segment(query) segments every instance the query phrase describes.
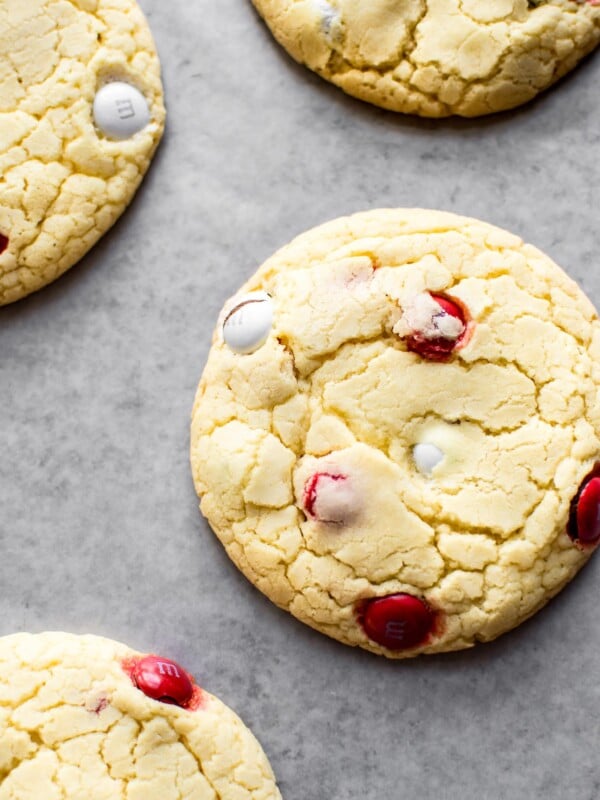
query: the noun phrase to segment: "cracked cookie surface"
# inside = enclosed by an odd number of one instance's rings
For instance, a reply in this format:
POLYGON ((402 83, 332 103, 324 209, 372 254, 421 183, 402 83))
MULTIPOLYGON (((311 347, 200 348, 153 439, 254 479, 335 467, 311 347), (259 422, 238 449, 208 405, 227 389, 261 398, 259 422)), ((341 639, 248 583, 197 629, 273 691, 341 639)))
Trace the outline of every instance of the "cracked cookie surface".
POLYGON ((303 234, 268 260, 223 310, 195 400, 192 419, 191 464, 202 511, 234 562, 261 591, 307 624, 343 642, 395 658, 458 649, 492 639, 526 619, 557 593, 587 560, 597 540, 598 478, 587 486, 600 455, 600 326, 593 306, 572 280, 543 253, 511 234, 479 221, 446 213, 421 210, 378 210, 336 220, 303 234), (377 642, 365 632, 379 630, 390 612, 390 634, 403 635, 395 626, 419 620, 409 647, 389 647, 385 635, 377 642), (247 335, 237 353, 224 337, 235 322, 247 335), (400 620, 381 604, 370 620, 368 603, 387 597, 400 609, 400 620), (269 301, 261 320, 272 320, 268 336, 256 319, 269 301), (580 513, 576 501, 581 487, 587 485, 580 513))
MULTIPOLYGON (((164 116, 159 62, 147 22, 134 0, 4 0, 0 5, 0 305, 11 303, 52 282, 78 261, 116 221, 133 197, 162 135, 164 116), (95 126, 93 106, 97 91, 110 82, 123 82, 140 91, 148 107, 149 123, 128 138, 114 139, 95 126)), ((120 110, 124 122, 131 124, 132 109, 125 100, 120 110)))
MULTIPOLYGON (((196 685, 193 711, 150 699, 135 686, 128 672, 144 657, 123 645, 98 637, 48 633, 35 635, 17 634, 0 639, 0 800, 176 800, 281 800, 269 764, 256 739, 229 708, 196 685)), ((173 661, 163 665, 173 673, 173 661)))
POLYGON ((430 117, 457 115, 473 117, 509 109, 525 103, 568 72, 600 42, 600 4, 594 0, 546 0, 534 3, 523 0, 338 0, 252 0, 279 42, 296 59, 354 96, 390 110, 430 117))

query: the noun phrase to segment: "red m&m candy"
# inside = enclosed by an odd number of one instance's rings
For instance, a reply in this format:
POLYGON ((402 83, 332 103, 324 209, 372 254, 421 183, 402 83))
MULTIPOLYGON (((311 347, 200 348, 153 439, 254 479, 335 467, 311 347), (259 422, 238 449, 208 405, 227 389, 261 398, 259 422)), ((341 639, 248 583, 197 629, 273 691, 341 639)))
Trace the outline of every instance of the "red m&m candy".
POLYGON ((592 474, 594 476, 585 480, 572 505, 568 528, 569 536, 574 540, 584 545, 596 545, 600 539, 600 476, 592 474))
POLYGON ((192 699, 194 692, 194 686, 191 679, 185 670, 174 661, 153 655, 149 655, 139 660, 135 665, 131 673, 132 679, 136 686, 146 695, 155 700, 174 705, 184 706, 192 699))
POLYGON ((360 614, 362 625, 368 637, 373 641, 390 650, 401 650, 413 648, 426 642, 435 627, 436 616, 432 610, 423 600, 408 594, 401 593, 367 601, 362 607, 360 614))
POLYGON ((9 242, 9 241, 8 237, 1 233, 0 234, 0 255, 5 251, 8 246, 9 242))
POLYGON ((345 480, 344 475, 335 474, 324 472, 316 472, 308 479, 304 487, 303 502, 304 507, 308 515, 314 518, 318 517, 316 510, 317 494, 319 483, 323 484, 345 480))
POLYGON ((461 342, 467 329, 465 312, 458 303, 442 295, 430 293, 430 297, 439 306, 441 317, 445 314, 461 322, 458 335, 450 337, 441 335, 437 337, 425 336, 417 329, 406 339, 407 349, 429 360, 438 361, 446 360, 461 342))

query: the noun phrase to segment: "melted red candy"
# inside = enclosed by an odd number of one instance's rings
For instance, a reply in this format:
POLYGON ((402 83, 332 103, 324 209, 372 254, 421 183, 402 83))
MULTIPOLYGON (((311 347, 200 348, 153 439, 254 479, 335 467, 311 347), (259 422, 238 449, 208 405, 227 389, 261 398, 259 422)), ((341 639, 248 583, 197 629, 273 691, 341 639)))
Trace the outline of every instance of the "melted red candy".
POLYGON ((8 246, 9 242, 9 238, 1 233, 0 234, 0 255, 5 251, 8 246))
POLYGON ((109 699, 105 696, 100 696, 95 702, 92 708, 88 709, 93 713, 100 715, 99 714, 106 709, 109 705, 109 699))
POLYGON ((367 601, 360 613, 360 620, 367 636, 373 641, 389 650, 396 651, 413 648, 426 642, 434 630, 437 616, 423 600, 408 594, 401 593, 367 601))
POLYGON ((427 339, 416 333, 406 339, 407 348, 424 358, 435 361, 445 361, 455 349, 459 347, 463 341, 467 330, 467 320, 465 311, 460 304, 442 295, 430 293, 431 297, 436 301, 447 314, 460 320, 464 327, 463 331, 457 339, 449 339, 442 337, 434 339, 427 339))
POLYGON ((303 499, 304 508, 308 515, 317 520, 317 515, 315 509, 318 491, 318 483, 324 479, 335 481, 342 481, 347 479, 344 475, 321 472, 316 472, 307 481, 304 488, 303 499))
POLYGON ((572 504, 568 527, 569 537, 583 545, 596 545, 600 539, 600 476, 595 473, 599 471, 597 467, 584 482, 572 504))
POLYGON ((137 661, 131 669, 131 677, 137 688, 150 698, 161 702, 184 707, 188 707, 194 696, 194 685, 191 678, 183 668, 173 661, 153 655, 149 655, 137 661))

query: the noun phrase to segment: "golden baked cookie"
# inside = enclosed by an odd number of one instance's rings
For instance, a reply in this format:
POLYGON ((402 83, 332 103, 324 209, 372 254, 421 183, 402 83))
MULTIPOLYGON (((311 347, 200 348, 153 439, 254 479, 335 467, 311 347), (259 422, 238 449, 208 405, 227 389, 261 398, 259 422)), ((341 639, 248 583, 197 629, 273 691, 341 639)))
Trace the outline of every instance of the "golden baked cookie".
POLYGON ((61 633, 17 634, 0 639, 0 800, 195 800, 281 800, 269 764, 257 741, 237 716, 220 701, 197 686, 191 676, 175 662, 155 656, 143 656, 120 644, 93 636, 77 636, 61 633))
POLYGON ((600 40, 600 0, 396 0, 252 0, 273 33, 290 55, 351 95, 387 109, 429 117, 456 115, 473 117, 509 109, 525 103, 570 71, 600 40))
POLYGON ((148 25, 135 0, 2 0, 0 7, 0 305, 11 303, 50 283, 80 259, 112 225, 131 201, 162 135, 165 116, 158 58, 148 25))
POLYGON ((307 624, 343 642, 393 657, 454 650, 492 639, 522 622, 555 595, 588 559, 600 537, 600 328, 594 308, 577 286, 543 253, 511 234, 474 219, 428 210, 378 210, 336 220, 303 234, 270 258, 223 310, 193 408, 191 465, 203 512, 234 562, 263 593, 307 624))

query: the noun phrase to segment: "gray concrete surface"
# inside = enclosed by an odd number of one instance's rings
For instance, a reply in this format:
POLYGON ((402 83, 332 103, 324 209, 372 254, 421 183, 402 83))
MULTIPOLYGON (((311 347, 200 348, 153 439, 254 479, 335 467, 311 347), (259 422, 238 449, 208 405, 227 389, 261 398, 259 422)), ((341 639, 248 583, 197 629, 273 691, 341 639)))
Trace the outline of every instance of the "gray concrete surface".
POLYGON ((598 589, 599 557, 550 606, 514 633, 472 652, 395 664, 329 641, 274 607, 237 573, 199 514, 188 465, 188 419, 219 306, 269 253, 304 229, 338 215, 370 207, 399 205, 437 207, 478 216, 517 232, 552 255, 600 303, 597 166, 600 141, 600 57, 593 58, 555 89, 521 111, 481 121, 430 122, 394 116, 354 101, 295 64, 275 45, 247 0, 141 0, 154 29, 163 64, 169 115, 168 131, 155 163, 130 211, 82 263, 47 290, 0 312, 0 631, 59 629, 102 634, 179 659, 250 724, 269 755, 286 800, 596 800, 600 794, 599 721, 600 714, 598 589))

